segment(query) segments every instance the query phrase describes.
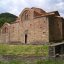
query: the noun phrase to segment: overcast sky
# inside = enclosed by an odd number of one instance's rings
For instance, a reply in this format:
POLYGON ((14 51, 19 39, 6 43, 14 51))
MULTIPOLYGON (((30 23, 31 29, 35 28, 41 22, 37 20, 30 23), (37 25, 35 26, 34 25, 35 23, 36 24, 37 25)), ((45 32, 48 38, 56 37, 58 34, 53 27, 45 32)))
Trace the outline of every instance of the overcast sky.
POLYGON ((27 7, 31 7, 29 8, 33 7, 37 7, 41 8, 46 11, 49 12, 49 11, 53 11, 58 10, 60 12, 61 16, 64 16, 64 0, 0 0, 0 13, 9 12, 18 16, 23 9, 27 7))

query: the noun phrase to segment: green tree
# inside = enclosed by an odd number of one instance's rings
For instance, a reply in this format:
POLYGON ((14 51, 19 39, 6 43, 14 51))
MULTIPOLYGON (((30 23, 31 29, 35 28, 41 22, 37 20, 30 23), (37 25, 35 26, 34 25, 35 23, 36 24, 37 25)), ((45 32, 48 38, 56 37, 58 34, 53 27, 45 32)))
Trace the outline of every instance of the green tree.
POLYGON ((0 27, 6 22, 11 23, 15 21, 17 17, 17 16, 14 15, 10 13, 1 13, 0 16, 0 27))

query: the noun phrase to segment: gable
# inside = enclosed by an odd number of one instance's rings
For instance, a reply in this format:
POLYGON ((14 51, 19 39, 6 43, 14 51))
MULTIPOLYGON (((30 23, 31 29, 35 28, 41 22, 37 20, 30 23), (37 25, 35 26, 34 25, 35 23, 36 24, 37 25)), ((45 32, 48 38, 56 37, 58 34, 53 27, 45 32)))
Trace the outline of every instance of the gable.
POLYGON ((9 30, 10 24, 8 23, 6 23, 1 27, 2 33, 8 33, 8 28, 9 30))
POLYGON ((1 26, 1 30, 2 28, 10 26, 10 24, 8 23, 4 23, 2 27, 1 26))
POLYGON ((37 12, 41 14, 44 14, 47 13, 43 10, 39 8, 33 7, 30 9, 32 9, 36 12, 37 12))
POLYGON ((31 9, 35 10, 34 11, 34 17, 39 16, 46 14, 47 13, 43 10, 39 8, 32 7, 31 9))
POLYGON ((45 14, 47 13, 43 10, 39 8, 31 7, 33 8, 25 8, 21 13, 19 16, 21 19, 21 21, 23 21, 31 19, 37 16, 40 16, 45 14))
POLYGON ((19 16, 20 17, 22 21, 28 20, 30 15, 30 9, 29 8, 25 8, 21 13, 19 16))

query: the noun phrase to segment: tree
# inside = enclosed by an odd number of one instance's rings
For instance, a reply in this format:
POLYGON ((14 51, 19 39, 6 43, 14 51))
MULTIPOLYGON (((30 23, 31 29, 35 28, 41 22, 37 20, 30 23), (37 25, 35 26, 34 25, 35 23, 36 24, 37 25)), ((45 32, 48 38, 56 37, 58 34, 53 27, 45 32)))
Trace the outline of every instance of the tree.
POLYGON ((17 16, 14 15, 10 13, 1 13, 0 16, 0 27, 6 22, 11 23, 15 21, 17 17, 17 16))

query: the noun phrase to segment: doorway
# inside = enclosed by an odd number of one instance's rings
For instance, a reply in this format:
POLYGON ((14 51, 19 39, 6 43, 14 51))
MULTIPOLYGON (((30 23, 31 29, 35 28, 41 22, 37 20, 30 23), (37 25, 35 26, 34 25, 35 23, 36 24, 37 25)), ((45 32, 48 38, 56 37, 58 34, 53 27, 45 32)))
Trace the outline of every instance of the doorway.
POLYGON ((27 34, 25 34, 25 44, 27 44, 27 34))

